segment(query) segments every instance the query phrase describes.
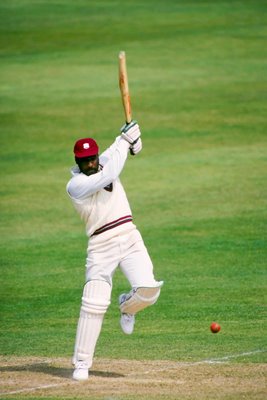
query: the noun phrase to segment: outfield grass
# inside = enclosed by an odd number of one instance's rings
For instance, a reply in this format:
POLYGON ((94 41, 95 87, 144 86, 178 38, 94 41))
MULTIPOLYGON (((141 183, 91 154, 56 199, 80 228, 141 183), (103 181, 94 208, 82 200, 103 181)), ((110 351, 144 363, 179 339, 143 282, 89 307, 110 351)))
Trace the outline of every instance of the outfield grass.
POLYGON ((157 278, 166 281, 159 303, 138 315, 135 334, 129 338, 121 335, 118 323, 117 295, 129 287, 120 271, 115 275, 111 306, 106 316, 96 352, 97 357, 193 361, 251 352, 251 356, 237 357, 234 361, 266 362, 266 224, 267 205, 266 66, 266 6, 263 1, 133 1, 49 1, 12 0, 0 3, 1 174, 1 355, 71 356, 72 352, 83 284, 86 243, 84 228, 65 193, 65 187, 73 161, 72 148, 75 139, 85 135, 94 135, 103 150, 112 142, 124 121, 118 86, 117 56, 120 50, 126 50, 134 116, 142 128, 144 150, 141 155, 129 159, 122 174, 136 222, 142 233, 154 263, 157 278), (216 319, 223 329, 214 336, 209 331, 209 324, 216 319))

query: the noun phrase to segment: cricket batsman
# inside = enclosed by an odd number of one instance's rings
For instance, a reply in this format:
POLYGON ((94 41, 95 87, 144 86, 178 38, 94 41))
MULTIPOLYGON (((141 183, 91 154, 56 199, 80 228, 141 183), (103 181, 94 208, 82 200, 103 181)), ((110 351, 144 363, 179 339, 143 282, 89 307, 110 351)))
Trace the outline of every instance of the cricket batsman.
POLYGON ((86 277, 81 302, 81 306, 77 329, 73 361, 74 366, 73 379, 80 381, 87 380, 89 376, 89 370, 92 365, 95 348, 101 329, 104 316, 110 303, 112 287, 112 277, 118 266, 129 281, 131 289, 128 293, 119 295, 120 323, 122 331, 126 334, 132 334, 135 322, 135 314, 156 302, 160 294, 162 283, 155 280, 152 263, 140 233, 133 222, 131 210, 123 187, 119 178, 130 151, 134 156, 142 150, 141 132, 136 120, 122 126, 121 133, 110 147, 100 155, 98 145, 93 138, 86 138, 78 140, 74 146, 74 151, 76 166, 71 169, 72 177, 67 185, 67 192, 86 226, 86 232, 89 238, 87 251, 86 266, 86 277))

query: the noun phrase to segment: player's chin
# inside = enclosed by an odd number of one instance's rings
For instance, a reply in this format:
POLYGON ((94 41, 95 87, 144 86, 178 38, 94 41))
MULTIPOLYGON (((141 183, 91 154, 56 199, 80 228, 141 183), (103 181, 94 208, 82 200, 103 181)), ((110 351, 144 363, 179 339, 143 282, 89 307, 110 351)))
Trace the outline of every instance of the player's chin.
POLYGON ((94 174, 97 173, 97 169, 92 169, 88 171, 86 171, 86 175, 89 176, 94 174))

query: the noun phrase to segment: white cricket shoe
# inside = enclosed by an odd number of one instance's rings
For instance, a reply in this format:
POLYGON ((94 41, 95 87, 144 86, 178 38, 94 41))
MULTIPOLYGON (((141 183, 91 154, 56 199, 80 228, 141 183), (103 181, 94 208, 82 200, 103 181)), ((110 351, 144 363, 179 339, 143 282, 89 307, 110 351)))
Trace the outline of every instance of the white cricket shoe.
POLYGON ((120 322, 121 328, 124 333, 129 335, 133 333, 135 321, 135 317, 134 315, 122 313, 121 315, 120 322))
MULTIPOLYGON (((121 313, 120 324, 122 330, 125 334, 129 335, 133 333, 135 321, 135 316, 131 314, 123 313, 121 313)), ((123 303, 124 302, 126 298, 126 294, 121 294, 119 297, 119 304, 123 303)))
POLYGON ((77 361, 75 365, 75 369, 73 373, 73 379, 79 381, 83 381, 88 380, 89 376, 89 372, 88 365, 85 361, 77 361))

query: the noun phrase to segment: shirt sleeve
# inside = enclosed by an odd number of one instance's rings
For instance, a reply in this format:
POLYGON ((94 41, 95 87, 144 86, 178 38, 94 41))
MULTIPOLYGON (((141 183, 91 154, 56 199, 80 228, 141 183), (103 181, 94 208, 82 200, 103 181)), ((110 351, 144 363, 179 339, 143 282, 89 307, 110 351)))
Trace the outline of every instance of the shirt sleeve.
POLYGON ((118 136, 112 145, 103 152, 100 156, 100 160, 99 160, 101 165, 104 166, 112 156, 117 147, 119 143, 122 139, 121 136, 118 136))
POLYGON ((105 152, 101 154, 100 159, 101 164, 103 163, 104 165, 102 170, 92 175, 88 176, 82 173, 75 175, 69 182, 67 186, 67 191, 72 198, 79 199, 83 199, 95 193, 111 183, 119 176, 122 170, 124 165, 127 158, 129 147, 129 143, 120 137, 117 137, 115 141, 105 152))

